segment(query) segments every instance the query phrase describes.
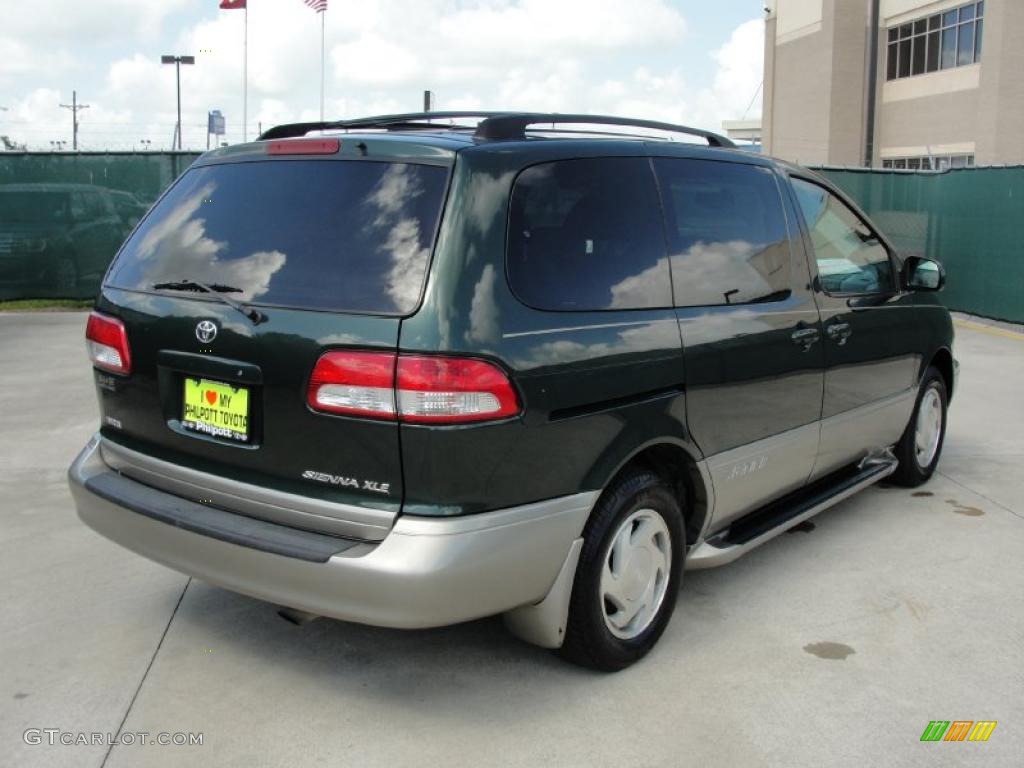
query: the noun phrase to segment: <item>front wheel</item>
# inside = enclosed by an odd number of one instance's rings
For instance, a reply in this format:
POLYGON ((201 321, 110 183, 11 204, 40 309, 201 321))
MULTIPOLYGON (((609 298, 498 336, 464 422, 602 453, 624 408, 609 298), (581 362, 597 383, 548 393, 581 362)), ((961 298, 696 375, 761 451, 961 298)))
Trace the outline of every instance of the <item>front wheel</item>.
POLYGON ((674 609, 684 558, 682 512, 677 499, 658 476, 646 471, 635 471, 625 476, 608 489, 595 507, 584 533, 584 542, 572 591, 565 642, 560 651, 562 656, 576 664, 604 671, 617 671, 637 661, 653 647, 666 627, 674 609))
POLYGON ((945 435, 948 399, 948 394, 944 378, 936 368, 929 366, 921 383, 913 415, 894 453, 900 464, 892 477, 894 483, 907 487, 916 487, 927 481, 932 475, 938 463, 945 435))

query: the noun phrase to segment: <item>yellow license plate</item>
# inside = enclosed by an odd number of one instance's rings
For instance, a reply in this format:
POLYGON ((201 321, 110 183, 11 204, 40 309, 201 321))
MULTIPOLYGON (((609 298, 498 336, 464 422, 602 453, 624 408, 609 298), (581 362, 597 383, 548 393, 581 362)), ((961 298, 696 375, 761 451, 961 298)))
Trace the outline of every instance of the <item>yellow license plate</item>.
POLYGON ((249 393, 248 389, 206 379, 188 377, 184 378, 184 402, 182 423, 185 428, 204 434, 244 442, 249 440, 248 422, 249 408, 249 393))

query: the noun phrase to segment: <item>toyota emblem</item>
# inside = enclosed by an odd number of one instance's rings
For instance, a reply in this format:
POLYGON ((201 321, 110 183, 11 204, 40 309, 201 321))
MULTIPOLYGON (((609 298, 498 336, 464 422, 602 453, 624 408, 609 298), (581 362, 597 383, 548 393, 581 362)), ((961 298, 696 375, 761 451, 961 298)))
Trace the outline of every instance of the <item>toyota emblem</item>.
POLYGON ((215 339, 218 329, 215 323, 209 320, 203 320, 196 325, 195 335, 199 341, 206 344, 215 339))

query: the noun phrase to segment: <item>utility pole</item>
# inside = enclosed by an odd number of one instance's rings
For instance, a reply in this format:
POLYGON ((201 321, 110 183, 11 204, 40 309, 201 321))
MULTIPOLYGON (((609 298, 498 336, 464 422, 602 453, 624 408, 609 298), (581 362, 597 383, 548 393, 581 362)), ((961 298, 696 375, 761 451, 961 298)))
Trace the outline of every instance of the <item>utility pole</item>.
POLYGON ((77 103, 77 92, 73 89, 73 96, 72 105, 60 104, 60 108, 65 108, 71 110, 73 118, 73 150, 78 151, 77 139, 79 123, 77 117, 79 111, 89 108, 90 105, 77 103))
POLYGON ((195 65, 195 56, 163 55, 161 58, 161 64, 175 64, 176 68, 177 94, 177 122, 176 126, 177 148, 180 152, 182 148, 181 102, 180 64, 195 65))

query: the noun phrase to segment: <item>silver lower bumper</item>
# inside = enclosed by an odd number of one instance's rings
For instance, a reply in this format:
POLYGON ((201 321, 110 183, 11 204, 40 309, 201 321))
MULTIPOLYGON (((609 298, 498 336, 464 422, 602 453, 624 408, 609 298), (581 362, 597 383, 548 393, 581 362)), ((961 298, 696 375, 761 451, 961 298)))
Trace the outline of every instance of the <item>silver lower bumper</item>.
MULTIPOLYGON (((155 520, 85 486, 100 473, 114 473, 102 460, 94 437, 69 469, 69 484, 80 518, 95 531, 135 552, 184 573, 237 592, 319 615, 384 627, 419 628, 448 625, 495 614, 541 602, 551 589, 579 538, 597 492, 588 492, 508 509, 456 518, 399 517, 388 535, 380 542, 357 544, 318 563, 243 546, 155 520)), ((129 483, 134 501, 147 498, 165 503, 177 497, 118 475, 118 483, 129 483)))

